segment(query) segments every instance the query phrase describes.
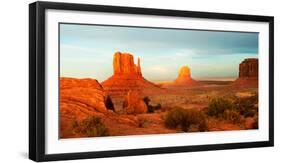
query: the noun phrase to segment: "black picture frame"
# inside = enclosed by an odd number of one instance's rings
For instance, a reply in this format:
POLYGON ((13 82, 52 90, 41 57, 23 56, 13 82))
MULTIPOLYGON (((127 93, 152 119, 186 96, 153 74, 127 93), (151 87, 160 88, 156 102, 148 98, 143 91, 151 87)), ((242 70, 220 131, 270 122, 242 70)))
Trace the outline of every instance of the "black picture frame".
POLYGON ((124 7, 118 6, 110 6, 66 3, 44 2, 35 2, 29 5, 29 159, 36 161, 48 161, 63 160, 78 159, 95 158, 108 157, 125 156, 170 153, 215 150, 244 148, 263 147, 274 146, 274 143, 274 71, 274 17, 268 16, 246 15, 203 12, 185 11, 147 8, 124 7), (45 11, 48 9, 78 11, 89 11, 130 14, 153 15, 180 17, 205 18, 210 19, 237 20, 244 21, 269 22, 269 83, 268 87, 269 91, 269 141, 238 143, 204 145, 173 147, 164 147, 145 149, 141 149, 106 151, 75 153, 53 154, 45 154, 45 97, 45 47, 45 11))

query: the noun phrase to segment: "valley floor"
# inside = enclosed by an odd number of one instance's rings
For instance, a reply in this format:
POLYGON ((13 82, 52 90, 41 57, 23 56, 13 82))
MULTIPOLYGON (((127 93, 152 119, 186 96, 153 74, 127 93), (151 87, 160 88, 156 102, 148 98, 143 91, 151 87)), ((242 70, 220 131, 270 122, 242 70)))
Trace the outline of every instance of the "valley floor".
MULTIPOLYGON (((166 93, 161 92, 160 94, 155 93, 151 94, 142 94, 142 97, 149 99, 149 105, 150 109, 148 113, 132 115, 124 114, 123 107, 124 96, 113 96, 112 101, 116 110, 104 114, 88 113, 89 116, 98 117, 98 120, 87 120, 87 116, 81 116, 84 118, 76 119, 72 117, 79 114, 81 114, 69 109, 61 108, 61 121, 60 132, 61 138, 83 137, 102 136, 118 136, 135 135, 156 134, 177 133, 186 132, 215 131, 236 130, 255 129, 259 126, 256 126, 258 117, 257 99, 252 100, 246 100, 255 97, 257 98, 258 90, 257 88, 249 87, 239 87, 232 84, 232 82, 223 82, 211 81, 207 82, 201 82, 201 85, 192 87, 176 87, 162 88, 168 90, 166 93), (222 99, 222 103, 225 100, 231 102, 231 108, 225 108, 226 111, 213 115, 209 108, 213 106, 211 103, 213 99, 222 99), (194 116, 182 122, 177 122, 173 119, 167 119, 178 114, 177 111, 186 114, 180 110, 187 110, 187 115, 194 116), (204 126, 202 130, 202 123, 196 121, 197 115, 203 117, 204 117, 204 126), (101 128, 84 128, 88 123, 92 123, 101 128), (195 110, 201 113, 192 113, 195 110), (192 110, 192 112, 188 114, 188 110, 192 110), (187 129, 185 125, 189 122, 187 129), (73 116, 69 118, 68 114, 73 116), (246 111, 242 109, 248 109, 246 111)), ((82 110, 88 106, 80 106, 82 110)), ((180 115, 178 119, 183 119, 180 115)), ((221 101, 217 101, 216 105, 221 101)))

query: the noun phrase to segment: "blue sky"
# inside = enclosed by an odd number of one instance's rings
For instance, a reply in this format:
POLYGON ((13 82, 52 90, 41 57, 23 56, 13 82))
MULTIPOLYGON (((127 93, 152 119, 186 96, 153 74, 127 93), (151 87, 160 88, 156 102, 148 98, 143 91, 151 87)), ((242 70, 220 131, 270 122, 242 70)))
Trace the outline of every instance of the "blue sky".
POLYGON ((258 33, 226 32, 170 29, 127 27, 87 25, 65 24, 60 24, 60 68, 61 76, 67 77, 86 78, 88 77, 97 79, 101 82, 111 76, 113 72, 112 63, 113 55, 116 51, 132 53, 137 61, 137 56, 141 58, 142 73, 146 79, 154 81, 169 81, 173 80, 177 77, 178 69, 184 65, 188 65, 191 69, 191 76, 196 79, 219 78, 233 78, 237 77, 239 63, 246 58, 258 58, 258 33))

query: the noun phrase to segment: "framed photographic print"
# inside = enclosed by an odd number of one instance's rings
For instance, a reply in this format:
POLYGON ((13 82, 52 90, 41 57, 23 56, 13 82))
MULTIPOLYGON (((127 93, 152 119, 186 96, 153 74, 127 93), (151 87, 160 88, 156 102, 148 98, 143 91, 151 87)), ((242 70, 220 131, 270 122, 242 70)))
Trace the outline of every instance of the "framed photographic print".
POLYGON ((274 129, 273 110, 273 66, 274 32, 273 17, 269 16, 243 15, 143 8, 47 2, 36 2, 29 5, 29 67, 29 158, 35 161, 45 161, 138 155, 242 148, 273 146, 274 129))

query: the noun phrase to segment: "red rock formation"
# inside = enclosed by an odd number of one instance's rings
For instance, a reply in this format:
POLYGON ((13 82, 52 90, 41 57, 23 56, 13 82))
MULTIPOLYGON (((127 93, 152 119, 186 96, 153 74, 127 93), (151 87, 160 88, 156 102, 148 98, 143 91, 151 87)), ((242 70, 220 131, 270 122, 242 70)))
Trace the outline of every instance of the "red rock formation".
POLYGON ((88 133, 80 133, 75 131, 75 122, 81 122, 81 121, 92 117, 96 117, 101 118, 102 122, 109 131, 109 135, 112 136, 137 135, 144 134, 171 133, 176 133, 176 130, 166 129, 162 124, 162 120, 160 115, 155 118, 155 115, 150 114, 149 116, 153 116, 153 125, 148 128, 139 128, 139 116, 148 116, 145 114, 138 114, 140 113, 145 113, 147 109, 146 104, 141 100, 141 96, 136 92, 130 92, 126 98, 127 103, 125 111, 129 114, 125 114, 121 115, 107 109, 114 109, 111 99, 107 96, 102 87, 97 80, 93 79, 85 79, 65 78, 61 78, 60 81, 60 111, 59 109, 60 132, 59 134, 60 138, 76 138, 89 137, 88 133), (131 115, 133 114, 137 114, 139 115, 131 115))
POLYGON ((113 61, 113 75, 109 78, 101 83, 104 89, 109 95, 114 96, 122 96, 126 95, 128 91, 133 90, 138 92, 141 93, 145 91, 152 92, 162 90, 159 87, 143 78, 141 70, 140 59, 139 57, 138 60, 138 65, 134 64, 134 57, 132 54, 126 53, 117 52, 114 54, 113 61))
POLYGON ((178 74, 178 78, 176 79, 174 84, 179 85, 191 85, 198 84, 198 82, 191 78, 191 72, 189 67, 187 66, 182 66, 179 70, 178 74))
POLYGON ((147 106, 143 100, 142 100, 138 94, 138 92, 134 91, 130 91, 128 92, 123 104, 123 108, 126 114, 139 114, 146 113, 147 111, 147 106))
POLYGON ((97 80, 93 79, 83 79, 65 78, 61 78, 60 81, 60 101, 63 103, 67 101, 67 102, 71 102, 73 104, 77 103, 82 104, 88 105, 89 106, 95 111, 103 113, 107 111, 106 107, 105 106, 105 97, 106 99, 105 93, 102 87, 98 82, 97 80))
POLYGON ((239 75, 238 79, 234 82, 235 85, 246 86, 253 86, 257 87, 258 85, 258 59, 256 58, 248 58, 239 64, 239 75))
POLYGON ((257 78, 258 76, 258 59, 254 58, 247 58, 249 59, 245 59, 242 63, 239 64, 239 78, 257 78))
POLYGON ((138 58, 138 65, 135 65, 134 62, 134 58, 132 54, 126 53, 117 52, 114 54, 113 63, 114 75, 130 75, 137 76, 141 77, 142 76, 141 72, 140 63, 140 58, 138 58))
POLYGON ((61 78, 60 81, 60 137, 64 138, 73 136, 72 129, 72 124, 74 120, 79 120, 84 119, 90 116, 103 116, 108 111, 105 105, 106 96, 104 91, 100 84, 99 84, 97 80, 91 79, 83 79, 65 78, 61 78))
POLYGON ((75 103, 84 104, 89 106, 95 111, 103 113, 107 111, 105 104, 106 95, 102 87, 98 82, 97 80, 93 79, 83 79, 65 78, 61 78, 60 81, 60 100, 63 104, 66 101, 70 101, 74 104, 75 103))

